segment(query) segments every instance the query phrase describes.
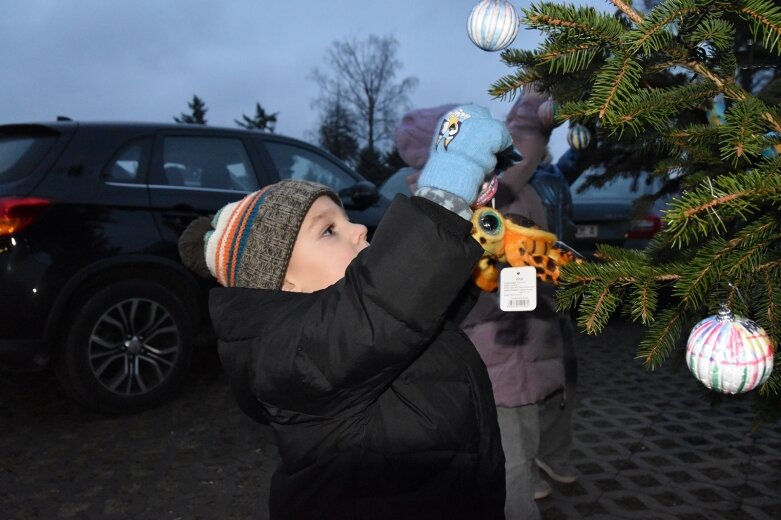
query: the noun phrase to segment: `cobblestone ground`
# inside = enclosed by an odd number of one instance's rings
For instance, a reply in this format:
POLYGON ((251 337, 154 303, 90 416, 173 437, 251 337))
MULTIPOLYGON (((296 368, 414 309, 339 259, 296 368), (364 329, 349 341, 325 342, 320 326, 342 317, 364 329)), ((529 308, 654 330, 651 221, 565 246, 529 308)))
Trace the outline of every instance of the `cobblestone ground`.
POLYGON ((706 388, 691 375, 681 359, 671 360, 655 372, 646 371, 635 357, 635 348, 642 336, 642 329, 619 322, 610 324, 608 333, 597 336, 580 336, 577 343, 580 373, 573 429, 575 437, 572 461, 581 473, 579 481, 570 485, 553 484, 553 496, 538 502, 545 519, 609 518, 702 520, 733 519, 781 519, 781 435, 778 424, 765 425, 752 434, 751 428, 754 415, 751 397, 711 406, 706 388))
MULTIPOLYGON (((0 375, 0 519, 220 519, 267 518, 268 480, 278 460, 268 429, 244 417, 233 404, 216 358, 212 353, 199 361, 180 396, 160 408, 128 417, 105 417, 86 412, 63 397, 50 375, 0 375)), ((577 484, 554 484, 554 495, 539 502, 545 520, 590 518, 729 519, 781 519, 781 433, 778 425, 766 426, 751 434, 752 407, 749 399, 711 407, 700 384, 684 369, 647 372, 633 358, 639 335, 637 329, 617 321, 600 337, 579 336, 580 384, 574 425, 575 447, 572 461, 582 474, 577 484)))

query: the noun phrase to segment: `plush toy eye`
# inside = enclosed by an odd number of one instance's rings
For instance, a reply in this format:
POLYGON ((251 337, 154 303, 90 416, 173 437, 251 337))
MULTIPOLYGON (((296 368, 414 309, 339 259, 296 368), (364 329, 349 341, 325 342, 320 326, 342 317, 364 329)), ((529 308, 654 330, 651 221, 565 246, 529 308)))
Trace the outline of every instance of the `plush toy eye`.
POLYGON ((485 212, 479 219, 479 225, 483 231, 489 234, 498 234, 501 230, 502 224, 500 219, 496 213, 490 212, 485 212))

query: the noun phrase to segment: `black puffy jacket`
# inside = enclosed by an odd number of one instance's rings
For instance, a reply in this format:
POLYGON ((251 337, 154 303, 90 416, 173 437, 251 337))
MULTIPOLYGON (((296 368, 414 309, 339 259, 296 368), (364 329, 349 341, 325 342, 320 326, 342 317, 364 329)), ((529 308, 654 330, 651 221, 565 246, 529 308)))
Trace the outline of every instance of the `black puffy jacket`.
POLYGON ((424 199, 397 197, 376 232, 371 245, 351 263, 343 280, 326 289, 310 294, 252 289, 214 288, 210 301, 211 314, 219 339, 220 356, 235 392, 249 392, 264 406, 277 440, 282 463, 272 478, 270 508, 272 518, 406 519, 503 518, 504 492, 504 462, 490 382, 483 362, 466 336, 445 316, 483 251, 470 236, 471 225, 456 215, 424 199))

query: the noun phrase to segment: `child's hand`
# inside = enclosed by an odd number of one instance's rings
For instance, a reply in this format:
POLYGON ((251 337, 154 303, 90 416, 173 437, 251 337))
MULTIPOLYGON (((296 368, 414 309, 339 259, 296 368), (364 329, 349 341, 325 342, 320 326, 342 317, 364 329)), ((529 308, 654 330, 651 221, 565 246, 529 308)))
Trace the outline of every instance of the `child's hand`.
POLYGON ((458 196, 470 205, 474 203, 481 185, 487 175, 494 171, 497 163, 497 154, 513 146, 512 139, 504 123, 492 118, 489 111, 477 105, 464 105, 456 108, 446 114, 434 139, 430 156, 423 170, 418 183, 419 188, 436 188, 458 196))

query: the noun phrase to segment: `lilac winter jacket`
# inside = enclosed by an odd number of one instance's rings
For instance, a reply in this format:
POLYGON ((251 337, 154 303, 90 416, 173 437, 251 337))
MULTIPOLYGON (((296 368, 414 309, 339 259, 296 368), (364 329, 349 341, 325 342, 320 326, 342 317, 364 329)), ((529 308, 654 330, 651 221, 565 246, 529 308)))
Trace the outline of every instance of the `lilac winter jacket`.
MULTIPOLYGON (((497 406, 512 407, 536 403, 564 385, 563 346, 559 318, 555 310, 553 285, 537 283, 537 308, 530 312, 504 312, 499 309, 498 293, 482 293, 473 309, 461 324, 463 329, 477 348, 488 369, 497 406)), ((529 182, 545 152, 549 131, 541 123, 537 113, 539 105, 548 98, 530 91, 516 102, 507 117, 507 124, 516 147, 524 157, 523 161, 504 172, 496 200, 498 209, 505 213, 518 213, 531 219, 547 230, 545 211, 538 195, 529 182)))
POLYGON ((510 407, 532 404, 541 400, 564 385, 563 346, 558 317, 555 311, 552 285, 538 283, 538 294, 537 308, 530 312, 504 312, 499 309, 498 293, 482 293, 474 307, 462 323, 462 327, 476 347, 487 367, 497 406, 510 407))

